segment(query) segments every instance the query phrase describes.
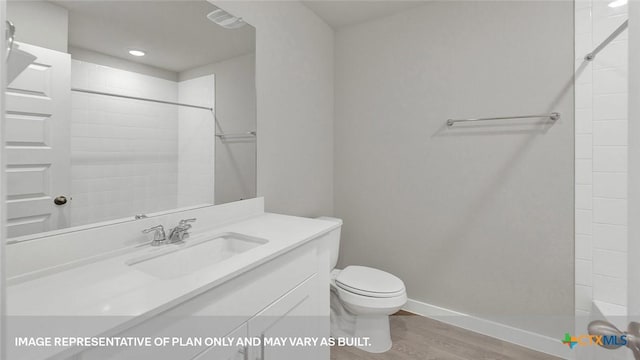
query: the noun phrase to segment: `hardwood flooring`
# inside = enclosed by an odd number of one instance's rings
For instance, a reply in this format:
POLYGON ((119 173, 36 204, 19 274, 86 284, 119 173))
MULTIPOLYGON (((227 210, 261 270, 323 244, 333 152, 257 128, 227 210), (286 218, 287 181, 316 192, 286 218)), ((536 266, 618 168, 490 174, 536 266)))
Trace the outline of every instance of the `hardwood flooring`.
POLYGON ((391 350, 382 354, 371 354, 356 348, 348 347, 335 347, 331 349, 331 360, 489 360, 560 360, 560 358, 538 352, 509 343, 430 319, 401 311, 390 318, 393 346, 391 350))

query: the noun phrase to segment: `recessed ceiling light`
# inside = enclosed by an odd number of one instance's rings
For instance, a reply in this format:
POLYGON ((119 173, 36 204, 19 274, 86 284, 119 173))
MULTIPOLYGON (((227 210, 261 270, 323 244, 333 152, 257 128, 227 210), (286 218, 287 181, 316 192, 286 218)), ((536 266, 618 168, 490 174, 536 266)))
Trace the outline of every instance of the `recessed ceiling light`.
POLYGON ((617 0, 610 2, 608 5, 609 7, 614 8, 620 7, 626 5, 628 2, 628 0, 617 0))
POLYGON ((146 53, 144 51, 140 50, 139 50, 131 49, 133 50, 129 50, 129 54, 133 56, 140 57, 145 56, 146 53))

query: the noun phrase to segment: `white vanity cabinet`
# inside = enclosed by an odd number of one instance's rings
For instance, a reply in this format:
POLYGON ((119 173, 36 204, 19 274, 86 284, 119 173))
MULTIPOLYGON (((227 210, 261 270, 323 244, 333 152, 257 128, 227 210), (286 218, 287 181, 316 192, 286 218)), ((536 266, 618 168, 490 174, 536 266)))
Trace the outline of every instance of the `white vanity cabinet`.
MULTIPOLYGON (((193 360, 246 360, 248 348, 247 346, 228 346, 226 347, 211 347, 207 349, 202 353, 196 356, 193 360)), ((247 325, 246 323, 225 336, 229 338, 239 338, 248 336, 247 325)))
MULTIPOLYGON (((240 337, 264 339, 274 337, 314 337, 321 338, 329 336, 329 309, 328 254, 323 239, 319 238, 269 260, 210 289, 185 300, 153 316, 132 319, 134 325, 123 331, 115 332, 108 336, 163 337, 236 338, 240 337)), ((329 348, 294 346, 212 346, 203 346, 128 348, 95 348, 85 349, 70 358, 76 360, 138 360, 142 359, 201 360, 246 360, 329 359, 329 348)))
POLYGON ((314 286, 317 280, 315 275, 303 283, 248 321, 249 336, 262 339, 262 346, 249 348, 249 360, 309 359, 322 359, 323 352, 317 348, 313 355, 308 347, 300 346, 290 342, 296 339, 302 339, 306 337, 317 337, 322 331, 323 322, 321 317, 314 315, 314 295, 314 286), (274 340, 270 345, 264 345, 267 340, 274 340), (287 341, 289 343, 280 343, 278 339, 287 341))

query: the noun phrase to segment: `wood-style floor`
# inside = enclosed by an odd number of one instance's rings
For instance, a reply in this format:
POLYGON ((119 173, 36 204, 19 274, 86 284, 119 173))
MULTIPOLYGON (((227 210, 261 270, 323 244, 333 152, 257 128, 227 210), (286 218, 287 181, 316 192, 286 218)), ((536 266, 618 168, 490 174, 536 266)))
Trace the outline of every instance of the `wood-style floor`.
POLYGON ((561 360, 559 358, 538 352, 463 329, 434 320, 404 312, 402 312, 390 317, 393 346, 391 350, 382 354, 371 354, 356 348, 346 347, 335 347, 331 349, 331 360, 456 360, 561 360))

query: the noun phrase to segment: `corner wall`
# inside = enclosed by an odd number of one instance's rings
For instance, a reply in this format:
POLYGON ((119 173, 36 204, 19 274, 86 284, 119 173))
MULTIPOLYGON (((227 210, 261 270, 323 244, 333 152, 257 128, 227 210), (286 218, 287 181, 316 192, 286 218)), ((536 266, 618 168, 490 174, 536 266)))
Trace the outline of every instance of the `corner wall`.
POLYGON ((266 211, 303 216, 319 216, 333 213, 333 105, 334 101, 333 72, 333 30, 301 3, 289 1, 226 1, 208 0, 214 4, 245 20, 256 28, 257 145, 257 195, 265 197, 266 211))
MULTIPOLYGON (((215 85, 218 90, 215 94, 215 126, 212 131, 225 134, 240 134, 256 130, 256 90, 255 67, 255 54, 247 54, 182 72, 179 77, 181 81, 208 74, 215 74, 215 85)), ((215 138, 215 167, 215 203, 218 204, 256 197, 256 137, 244 137, 232 139, 215 138)))
POLYGON ((335 215, 344 220, 340 266, 355 264, 372 266, 394 273, 405 281, 410 299, 548 336, 552 344, 573 327, 573 215, 574 118, 573 97, 573 3, 569 1, 469 2, 432 2, 396 15, 339 30, 336 34, 335 215), (455 118, 540 114, 558 111, 563 117, 557 122, 516 120, 446 127, 446 119, 455 118))

